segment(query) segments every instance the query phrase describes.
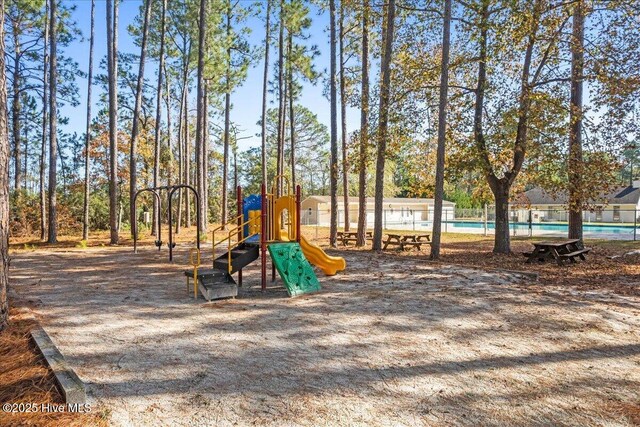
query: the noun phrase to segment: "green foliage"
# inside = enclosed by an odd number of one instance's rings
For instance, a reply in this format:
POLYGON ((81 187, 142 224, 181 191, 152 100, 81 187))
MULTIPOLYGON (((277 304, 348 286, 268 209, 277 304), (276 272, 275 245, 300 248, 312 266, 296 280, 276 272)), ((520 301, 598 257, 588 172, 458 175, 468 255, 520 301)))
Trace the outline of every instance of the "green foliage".
MULTIPOLYGON (((327 127, 318 121, 317 115, 302 105, 296 105, 294 109, 295 115, 296 163, 296 170, 298 182, 302 187, 305 194, 328 194, 328 165, 329 161, 328 152, 329 137, 327 127)), ((256 194, 260 192, 261 180, 261 149, 256 147, 239 154, 239 167, 243 178, 242 183, 247 194, 251 193, 256 194)), ((268 158, 267 173, 268 178, 267 187, 271 186, 273 178, 276 174, 277 132, 277 108, 267 110, 267 154, 268 158)), ((290 165, 290 141, 287 137, 284 153, 285 163, 290 165)), ((290 166, 285 168, 285 175, 290 176, 290 166)), ((288 114, 286 120, 286 127, 288 130, 288 114)))
POLYGON ((10 198, 10 232, 11 236, 26 236, 35 234, 40 228, 39 218, 40 218, 39 198, 37 194, 31 193, 25 190, 11 191, 10 198))
POLYGON ((455 203, 457 209, 472 209, 481 207, 481 203, 476 200, 468 193, 459 189, 455 189, 445 192, 444 199, 455 203))
MULTIPOLYGON (((551 192, 567 191, 567 146, 569 134, 569 86, 571 50, 571 14, 576 2, 472 0, 454 3, 454 24, 449 92, 445 198, 463 209, 478 208, 493 197, 486 181, 489 173, 499 178, 516 175, 510 194, 538 185, 551 192), (488 4, 491 12, 485 28, 489 33, 484 109, 484 147, 476 141, 473 125, 478 75, 481 7, 488 4), (535 43, 526 87, 529 105, 526 137, 522 144, 516 143, 522 106, 524 54, 531 35, 535 43), (524 153, 521 168, 513 159, 520 152, 524 153)), ((249 28, 263 4, 230 0, 208 0, 206 46, 198 46, 199 0, 168 0, 167 5, 167 99, 162 108, 171 112, 172 127, 162 118, 160 182, 165 183, 171 169, 173 182, 177 181, 179 151, 185 148, 179 115, 184 93, 187 100, 186 126, 191 150, 189 162, 193 175, 195 68, 198 51, 206 50, 205 69, 209 99, 209 138, 212 148, 208 162, 209 199, 208 221, 220 217, 221 158, 222 132, 219 128, 223 95, 242 86, 252 65, 262 61, 249 28)), ((579 171, 583 179, 582 197, 586 201, 609 187, 639 177, 640 156, 636 141, 640 140, 640 34, 637 30, 638 9, 633 1, 587 1, 585 66, 584 159, 579 171)), ((384 196, 433 197, 434 180, 436 113, 439 91, 442 16, 426 11, 424 2, 406 0, 398 11, 392 78, 391 105, 384 196)), ((11 194, 11 236, 35 234, 40 230, 39 161, 42 132, 42 83, 44 0, 6 0, 6 14, 8 83, 15 81, 12 59, 18 49, 23 61, 18 71, 21 135, 26 189, 11 194)), ((314 8, 323 8, 327 2, 273 1, 270 43, 275 44, 279 27, 284 28, 284 78, 293 100, 300 100, 304 83, 315 84, 323 73, 315 63, 320 50, 310 42, 314 8)), ((305 194, 329 194, 328 127, 306 106, 295 104, 296 173, 305 194)), ((83 136, 62 131, 69 121, 60 116, 58 209, 61 232, 79 232, 83 211, 83 136)), ((154 0, 150 23, 147 74, 144 85, 137 165, 139 189, 151 185, 155 118, 154 83, 149 64, 159 55, 160 2, 154 0)), ((107 173, 106 102, 103 95, 92 127, 90 228, 97 230, 109 228, 107 173)), ((120 52, 118 58, 120 153, 118 182, 122 212, 128 212, 128 149, 139 55, 120 52)), ((59 104, 79 105, 77 78, 84 75, 63 48, 80 35, 72 14, 75 5, 59 1, 59 104)), ((360 107, 361 1, 341 1, 345 19, 345 83, 349 106, 360 107)), ((247 194, 261 191, 260 147, 239 151, 236 133, 231 132, 232 164, 247 194)), ((373 5, 369 28, 372 71, 369 135, 375 136, 380 85, 375 83, 380 55, 381 5, 373 5)), ((276 174, 277 108, 267 111, 268 180, 276 174)), ((350 195, 357 195, 358 132, 351 132, 348 145, 350 195)), ((375 144, 370 144, 365 179, 370 184, 375 181, 375 144)), ((143 5, 129 33, 139 46, 143 5)), ((284 141, 285 172, 290 175, 290 139, 284 141)), ((107 80, 104 74, 96 76, 97 88, 105 90, 107 80)), ((233 188, 228 188, 230 210, 234 211, 233 188)), ((140 198, 140 206, 152 207, 147 195, 140 198)), ((440 8, 441 2, 429 2, 426 8, 440 8)), ((367 196, 373 195, 373 186, 367 185, 367 196)))
POLYGON ((90 229, 105 230, 109 228, 109 201, 108 186, 103 186, 94 190, 91 195, 90 212, 90 222, 91 220, 90 229))

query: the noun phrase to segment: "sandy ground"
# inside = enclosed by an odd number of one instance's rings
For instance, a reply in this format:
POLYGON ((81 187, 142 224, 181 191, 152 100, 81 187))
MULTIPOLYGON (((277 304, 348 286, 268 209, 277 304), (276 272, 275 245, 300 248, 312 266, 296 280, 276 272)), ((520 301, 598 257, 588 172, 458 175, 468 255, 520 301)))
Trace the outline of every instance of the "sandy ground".
POLYGON ((10 273, 14 289, 32 302, 43 325, 87 386, 90 401, 108 408, 112 425, 389 425, 577 425, 625 426, 640 422, 640 297, 550 288, 506 274, 428 263, 423 258, 344 251, 348 271, 331 278, 318 274, 324 290, 319 293, 290 299, 278 281, 263 294, 259 290, 259 265, 245 269, 245 288, 238 299, 208 304, 202 299, 195 302, 185 288, 186 250, 180 247, 174 265, 167 263, 167 254, 145 247, 135 256, 129 248, 101 248, 22 252, 13 255, 10 273))

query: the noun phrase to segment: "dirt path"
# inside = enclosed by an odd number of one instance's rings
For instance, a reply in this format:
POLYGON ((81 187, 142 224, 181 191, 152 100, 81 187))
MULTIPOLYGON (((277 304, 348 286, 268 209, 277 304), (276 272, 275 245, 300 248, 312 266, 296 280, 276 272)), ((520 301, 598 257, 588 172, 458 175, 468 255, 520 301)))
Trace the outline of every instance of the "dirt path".
POLYGON ((258 265, 245 270, 245 285, 254 285, 237 299, 213 304, 192 301, 182 275, 187 253, 179 248, 176 265, 166 263, 166 254, 145 248, 135 257, 127 247, 82 250, 24 252, 13 255, 11 277, 16 291, 32 300, 44 326, 87 385, 91 401, 110 408, 112 425, 580 425, 627 426, 640 421, 640 298, 572 291, 552 291, 505 274, 431 264, 417 258, 346 251, 347 273, 332 277, 319 276, 323 292, 290 300, 277 285, 263 295, 258 289, 258 265))

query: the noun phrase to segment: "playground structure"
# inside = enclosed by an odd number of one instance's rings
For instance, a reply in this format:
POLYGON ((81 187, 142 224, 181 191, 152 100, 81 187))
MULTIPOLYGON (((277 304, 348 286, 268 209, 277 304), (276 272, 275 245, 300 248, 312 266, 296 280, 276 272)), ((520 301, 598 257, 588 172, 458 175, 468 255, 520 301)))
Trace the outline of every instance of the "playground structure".
POLYGON ((272 269, 272 281, 275 281, 277 270, 290 296, 294 296, 320 290, 320 284, 310 264, 314 264, 327 275, 333 275, 347 267, 344 258, 328 256, 320 247, 309 242, 301 235, 300 214, 300 185, 293 194, 287 177, 275 177, 271 192, 267 192, 266 184, 262 183, 260 195, 250 195, 243 199, 241 186, 237 188, 237 215, 226 223, 212 229, 212 241, 213 269, 198 271, 197 275, 186 271, 187 278, 194 277, 194 294, 196 286, 208 300, 238 295, 236 286, 242 286, 242 269, 260 258, 261 267, 261 290, 267 290, 267 253, 271 259, 272 269), (283 181, 287 184, 282 187, 282 193, 278 195, 277 184, 283 181), (227 250, 220 255, 216 256, 216 250, 219 246, 227 250), (237 285, 232 276, 237 273, 237 285))
MULTIPOLYGON (((243 199, 241 186, 237 188, 237 215, 225 223, 212 230, 212 242, 213 268, 202 269, 200 237, 197 232, 196 248, 191 249, 189 256, 191 269, 185 272, 188 290, 192 278, 194 298, 200 293, 208 300, 237 296, 238 286, 242 286, 242 269, 259 259, 261 264, 261 290, 267 290, 267 253, 272 261, 272 281, 276 280, 276 271, 279 273, 290 296, 294 296, 319 290, 320 284, 310 264, 317 266, 325 275, 334 275, 347 267, 344 258, 329 256, 318 246, 308 241, 301 235, 300 212, 300 186, 296 186, 294 195, 287 177, 277 176, 270 192, 267 192, 266 184, 262 183, 260 195, 250 195, 243 199), (218 247, 224 248, 225 252, 220 255, 215 254, 218 247), (277 184, 284 182, 282 192, 278 192, 277 184), (237 283, 232 276, 237 272, 237 283)), ((197 203, 200 195, 192 186, 177 185, 140 189, 134 197, 134 209, 136 213, 138 194, 151 191, 157 204, 156 216, 157 230, 155 245, 160 249, 163 243, 161 239, 161 191, 167 191, 169 232, 169 261, 173 260, 172 206, 173 195, 181 187, 193 192, 197 203)), ((137 222, 133 223, 134 251, 137 251, 137 222)), ((201 219, 198 214, 197 221, 199 231, 201 219)))

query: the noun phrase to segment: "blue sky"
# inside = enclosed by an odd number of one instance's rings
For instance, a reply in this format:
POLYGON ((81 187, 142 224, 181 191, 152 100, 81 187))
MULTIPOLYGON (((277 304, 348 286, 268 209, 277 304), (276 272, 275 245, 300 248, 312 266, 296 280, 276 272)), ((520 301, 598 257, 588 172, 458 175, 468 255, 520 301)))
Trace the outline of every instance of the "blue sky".
MULTIPOLYGON (((260 145, 259 133, 261 128, 256 124, 260 118, 261 111, 262 78, 264 62, 262 60, 249 70, 248 77, 244 84, 235 91, 232 96, 233 109, 231 113, 231 119, 242 131, 239 136, 251 136, 251 138, 240 141, 241 150, 260 145)), ((80 69, 86 72, 88 68, 89 52, 90 10, 91 6, 90 0, 75 0, 76 9, 73 16, 83 35, 83 39, 77 39, 65 50, 65 54, 71 56, 78 62, 80 69)), ((311 37, 305 43, 317 45, 321 54, 315 61, 316 70, 320 71, 329 70, 329 43, 328 34, 325 30, 329 24, 328 13, 319 13, 312 5, 311 15, 313 22, 310 32, 311 37)), ((120 4, 119 15, 119 52, 139 54, 139 49, 133 42, 127 31, 127 26, 133 22, 139 11, 141 0, 125 0, 120 4)), ((305 84, 299 103, 316 113, 320 122, 330 126, 329 101, 323 95, 322 82, 315 85, 305 84)), ((107 52, 106 37, 106 0, 96 0, 95 50, 94 67, 98 65, 107 52)), ((81 104, 74 108, 66 106, 62 109, 62 113, 69 118, 69 124, 66 130, 70 132, 84 133, 85 125, 87 79, 79 79, 81 104)), ((247 24, 252 30, 249 40, 252 45, 262 45, 264 38, 264 23, 259 18, 252 18, 247 24)), ((347 115, 347 127, 349 133, 359 127, 359 112, 348 108, 347 115)), ((146 76, 152 76, 157 68, 157 62, 153 60, 147 61, 146 76)), ((98 100, 100 87, 94 86, 93 102, 98 100)), ((272 68, 275 56, 273 46, 270 60, 272 68)), ((94 69, 94 74, 104 72, 94 69)), ((274 97, 270 95, 270 102, 274 101, 274 97)))

